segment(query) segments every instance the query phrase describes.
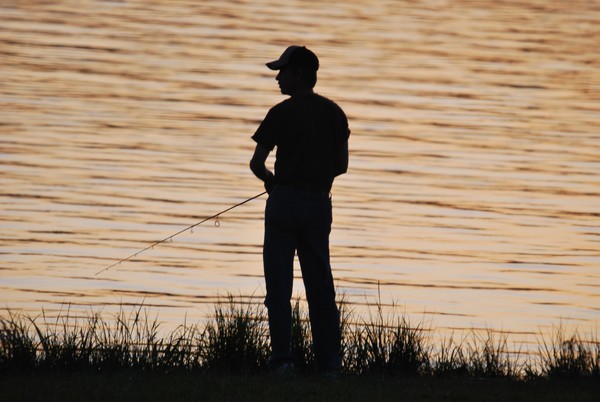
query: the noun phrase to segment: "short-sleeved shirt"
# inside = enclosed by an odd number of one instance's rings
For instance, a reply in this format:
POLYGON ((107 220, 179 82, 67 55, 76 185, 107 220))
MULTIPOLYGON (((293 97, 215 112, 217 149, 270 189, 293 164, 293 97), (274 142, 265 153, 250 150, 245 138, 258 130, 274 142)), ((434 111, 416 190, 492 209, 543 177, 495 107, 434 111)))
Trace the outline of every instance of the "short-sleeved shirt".
POLYGON ((318 94, 292 96, 271 108, 253 136, 253 141, 272 151, 277 146, 275 166, 275 184, 292 185, 302 188, 329 192, 333 183, 340 147, 348 140, 350 132, 346 115, 336 103, 318 94))

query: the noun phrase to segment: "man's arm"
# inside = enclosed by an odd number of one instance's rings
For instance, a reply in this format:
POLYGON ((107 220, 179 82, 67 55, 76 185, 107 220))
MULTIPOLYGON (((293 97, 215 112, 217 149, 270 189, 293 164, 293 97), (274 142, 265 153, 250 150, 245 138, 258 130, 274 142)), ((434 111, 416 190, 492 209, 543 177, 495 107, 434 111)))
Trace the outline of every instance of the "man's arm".
POLYGON ((347 172, 349 160, 348 151, 348 141, 344 141, 338 150, 336 157, 336 162, 334 168, 334 176, 336 177, 347 172))
POLYGON ((261 179, 265 184, 265 189, 270 192, 274 183, 274 176, 272 172, 267 168, 265 163, 270 151, 269 149, 257 143, 254 153, 250 162, 250 168, 257 178, 261 179))

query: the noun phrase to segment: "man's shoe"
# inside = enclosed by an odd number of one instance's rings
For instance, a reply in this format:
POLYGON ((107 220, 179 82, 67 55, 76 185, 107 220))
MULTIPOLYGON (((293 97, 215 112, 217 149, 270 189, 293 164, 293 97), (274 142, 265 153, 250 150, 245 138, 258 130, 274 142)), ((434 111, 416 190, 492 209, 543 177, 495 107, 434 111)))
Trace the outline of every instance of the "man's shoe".
POLYGON ((331 369, 329 370, 325 370, 320 373, 321 377, 322 377, 329 380, 335 380, 340 378, 340 372, 339 370, 335 370, 331 369))
POLYGON ((273 371, 277 377, 282 378, 291 378, 295 377, 295 366, 293 363, 289 362, 285 362, 283 363, 282 363, 276 368, 273 371))

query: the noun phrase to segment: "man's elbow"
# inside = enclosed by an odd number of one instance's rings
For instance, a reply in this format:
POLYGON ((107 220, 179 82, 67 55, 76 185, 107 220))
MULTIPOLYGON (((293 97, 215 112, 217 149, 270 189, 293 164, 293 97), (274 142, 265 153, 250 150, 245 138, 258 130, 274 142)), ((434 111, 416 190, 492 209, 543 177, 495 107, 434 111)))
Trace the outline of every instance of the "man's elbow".
POLYGON ((341 158, 337 160, 335 165, 334 168, 334 176, 336 177, 338 176, 346 173, 348 169, 348 161, 347 154, 345 155, 341 155, 343 156, 347 156, 341 158))
POLYGON ((347 163, 346 165, 340 166, 338 166, 335 172, 335 177, 339 176, 343 174, 347 173, 348 167, 347 163))
POLYGON ((339 149, 337 155, 335 163, 335 176, 338 176, 347 172, 348 168, 349 160, 348 146, 348 142, 344 142, 339 149))
POLYGON ((251 159, 249 165, 250 170, 256 175, 257 175, 258 170, 259 172, 260 165, 255 159, 251 159))
POLYGON ((335 164, 335 176, 338 176, 347 172, 348 168, 349 160, 348 155, 347 148, 342 150, 338 156, 337 160, 335 164))
POLYGON ((264 175, 265 167, 265 166, 264 162, 255 158, 252 158, 249 164, 250 170, 253 172, 255 176, 262 179, 264 175))

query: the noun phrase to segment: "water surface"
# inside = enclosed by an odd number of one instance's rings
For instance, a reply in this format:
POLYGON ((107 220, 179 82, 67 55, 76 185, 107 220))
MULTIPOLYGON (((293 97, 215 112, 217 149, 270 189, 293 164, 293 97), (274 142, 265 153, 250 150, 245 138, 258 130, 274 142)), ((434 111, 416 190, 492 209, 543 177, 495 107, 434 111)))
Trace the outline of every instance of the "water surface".
POLYGON ((239 1, 63 1, 4 1, 0 9, 0 178, 0 300, 1 308, 53 315, 69 304, 74 311, 102 308, 109 313, 123 305, 145 303, 169 326, 205 317, 217 295, 231 292, 260 301, 264 294, 261 257, 263 197, 219 217, 219 228, 209 222, 100 275, 96 272, 162 238, 263 191, 247 167, 254 145, 249 139, 270 106, 282 100, 272 73, 264 65, 291 43, 306 44, 321 57, 317 91, 337 101, 348 113, 352 131, 350 171, 334 184, 333 263, 337 285, 360 314, 379 297, 385 303, 394 303, 416 321, 424 320, 439 329, 488 328, 527 335, 566 321, 585 331, 597 330, 600 316, 600 35, 600 1, 349 1, 333 5, 310 1, 278 2, 267 0, 239 1))

